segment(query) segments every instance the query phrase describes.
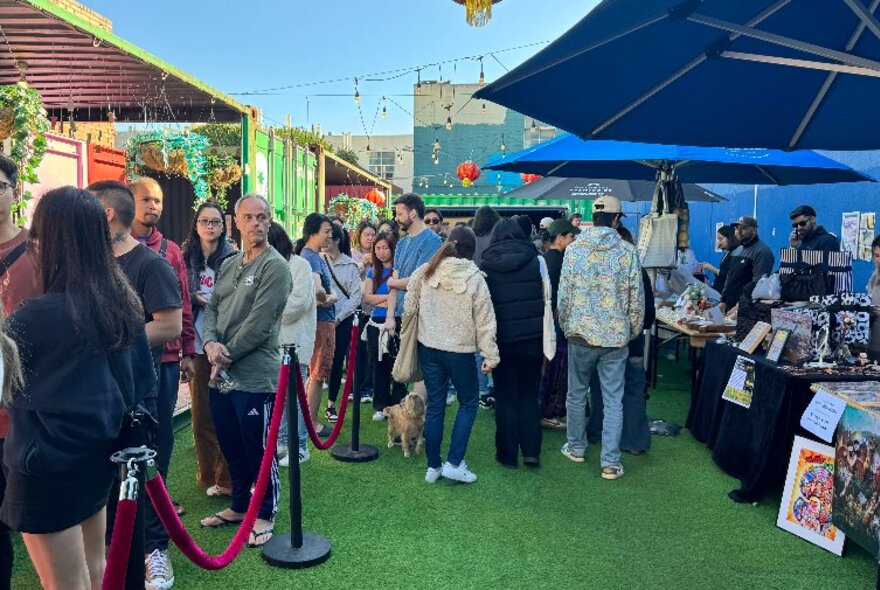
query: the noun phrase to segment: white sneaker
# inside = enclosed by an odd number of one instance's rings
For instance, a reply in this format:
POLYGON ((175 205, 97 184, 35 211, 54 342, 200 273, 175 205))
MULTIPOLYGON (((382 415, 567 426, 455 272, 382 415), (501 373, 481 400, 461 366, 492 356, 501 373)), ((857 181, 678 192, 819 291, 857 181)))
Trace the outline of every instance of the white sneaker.
POLYGON ((278 462, 279 467, 289 467, 289 454, 288 454, 279 459, 278 462))
POLYGON ((449 406, 453 404, 456 400, 456 395, 451 393, 447 393, 446 401, 446 405, 449 406))
POLYGON ((281 458, 287 455, 288 453, 288 448, 285 444, 278 443, 276 449, 276 457, 281 458))
POLYGON ((373 399, 372 395, 370 394, 365 394, 360 398, 360 402, 365 404, 366 403, 372 403, 373 399))
POLYGON ((442 468, 432 468, 428 467, 425 477, 425 481, 428 483, 434 483, 438 480, 442 473, 442 468))
POLYGON ((373 416, 373 421, 380 422, 384 421, 385 420, 385 416, 383 412, 381 411, 376 411, 373 416))
POLYGON ((310 454, 307 446, 306 448, 300 448, 298 453, 299 457, 299 463, 302 464, 306 462, 310 459, 310 454))
POLYGON ((145 558, 145 590, 168 590, 174 586, 174 575, 171 563, 166 551, 156 549, 145 558))
POLYGON ((458 467, 454 467, 448 461, 443 464, 441 474, 443 477, 464 483, 472 483, 477 480, 477 476, 467 468, 466 464, 463 460, 458 467))

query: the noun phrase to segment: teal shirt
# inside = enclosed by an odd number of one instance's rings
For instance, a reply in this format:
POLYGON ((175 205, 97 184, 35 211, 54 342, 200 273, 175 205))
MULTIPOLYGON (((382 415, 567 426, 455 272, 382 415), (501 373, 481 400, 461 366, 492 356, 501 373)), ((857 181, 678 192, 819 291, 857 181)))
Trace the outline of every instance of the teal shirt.
POLYGON ((206 343, 215 341, 225 345, 229 351, 232 363, 228 371, 235 384, 234 389, 251 393, 273 394, 277 387, 281 356, 278 338, 282 313, 292 288, 291 277, 287 261, 274 249, 270 247, 249 263, 243 264, 243 253, 238 253, 225 260, 220 269, 215 285, 215 289, 205 313, 204 338, 206 343))

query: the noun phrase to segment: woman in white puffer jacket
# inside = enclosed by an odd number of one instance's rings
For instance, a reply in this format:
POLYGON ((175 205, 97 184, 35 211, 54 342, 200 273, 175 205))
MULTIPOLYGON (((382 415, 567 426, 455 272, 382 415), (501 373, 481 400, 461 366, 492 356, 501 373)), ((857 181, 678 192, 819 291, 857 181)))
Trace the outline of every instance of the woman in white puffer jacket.
POLYGON ((467 468, 464 457, 478 406, 478 382, 473 353, 480 352, 484 358, 482 372, 488 372, 499 363, 499 354, 496 342, 496 320, 489 290, 483 275, 472 260, 476 243, 473 231, 466 227, 455 227, 444 245, 427 264, 417 269, 410 279, 405 306, 403 325, 408 325, 418 309, 418 340, 419 357, 427 393, 427 408, 424 434, 428 468, 425 479, 431 484, 441 476, 466 483, 476 482, 476 475, 467 468), (447 385, 450 379, 458 395, 459 407, 451 436, 447 461, 442 463, 440 451, 446 405, 447 385))

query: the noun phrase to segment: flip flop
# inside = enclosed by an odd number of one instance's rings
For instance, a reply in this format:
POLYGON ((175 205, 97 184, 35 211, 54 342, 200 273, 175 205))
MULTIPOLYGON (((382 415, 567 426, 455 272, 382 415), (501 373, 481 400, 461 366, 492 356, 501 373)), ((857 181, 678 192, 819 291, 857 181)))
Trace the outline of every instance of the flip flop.
POLYGON ((274 532, 274 527, 271 527, 258 531, 255 530, 250 533, 255 542, 248 541, 248 547, 254 548, 261 547, 271 539, 274 532), (266 536, 268 537, 261 543, 256 543, 261 539, 259 538, 266 536))
POLYGON ((207 525, 200 523, 202 528, 220 528, 228 526, 233 526, 240 525, 243 520, 234 520, 224 517, 220 512, 216 513, 207 518, 213 518, 221 522, 219 524, 215 524, 207 525))

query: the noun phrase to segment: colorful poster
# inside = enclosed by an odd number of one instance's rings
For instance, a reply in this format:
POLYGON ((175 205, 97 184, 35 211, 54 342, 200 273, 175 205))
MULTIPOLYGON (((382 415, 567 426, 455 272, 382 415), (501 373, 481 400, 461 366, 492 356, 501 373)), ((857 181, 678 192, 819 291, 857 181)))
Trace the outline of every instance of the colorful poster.
POLYGON ((744 356, 738 356, 736 360, 728 382, 722 394, 723 399, 748 409, 751 405, 754 389, 755 365, 753 360, 744 356))
POLYGON ((841 237, 840 241, 842 250, 856 253, 858 248, 859 240, 860 216, 860 212, 856 211, 854 212, 843 212, 842 217, 841 237))
POLYGON ((777 519, 777 526, 819 546, 839 556, 842 552, 844 536, 832 523, 832 517, 835 459, 833 447, 796 436, 791 456, 784 490, 777 519))
MULTIPOLYGON (((723 222, 716 222, 716 235, 720 229, 725 225, 723 222)), ((722 249, 718 247, 718 243, 716 239, 714 251, 718 253, 722 252, 722 249)))
POLYGON ((835 475, 833 506, 833 523, 841 531, 868 551, 871 555, 880 561, 880 415, 849 405, 845 410, 838 429, 836 450, 837 468, 835 475))

